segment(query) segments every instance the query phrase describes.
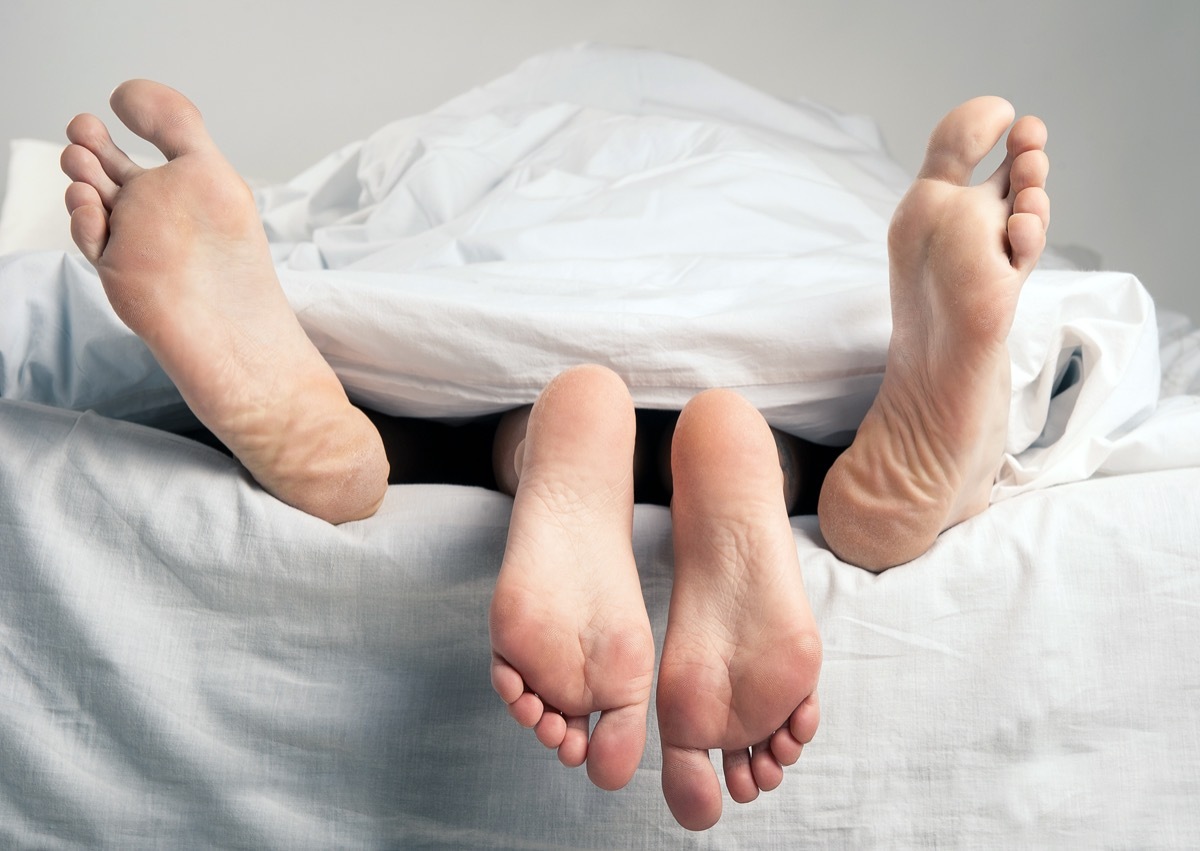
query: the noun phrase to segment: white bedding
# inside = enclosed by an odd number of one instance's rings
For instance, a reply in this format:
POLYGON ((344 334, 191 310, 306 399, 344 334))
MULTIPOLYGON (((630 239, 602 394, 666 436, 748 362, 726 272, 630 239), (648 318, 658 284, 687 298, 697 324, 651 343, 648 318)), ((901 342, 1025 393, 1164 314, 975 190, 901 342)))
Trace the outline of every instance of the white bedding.
MULTIPOLYGON (((1200 571, 1200 331, 1182 317, 1161 315, 1133 276, 1046 268, 1028 282, 1013 332, 1014 386, 1009 453, 989 512, 946 533, 927 556, 879 578, 837 562, 824 547, 811 517, 793 520, 809 590, 826 644, 822 730, 779 791, 727 812, 717 829, 695 837, 674 826, 657 790, 655 737, 630 789, 599 793, 513 726, 487 686, 486 604, 502 550, 510 501, 494 493, 450 487, 392 487, 379 516, 335 529, 274 501, 225 456, 137 423, 180 424, 188 414, 143 345, 114 318, 90 267, 70 250, 0 255, 0 843, 41 847, 759 847, 807 842, 825 846, 1170 846, 1200 842, 1200 571)), ((878 385, 888 334, 884 227, 906 179, 884 154, 871 124, 808 104, 783 104, 686 60, 646 52, 584 47, 537 57, 510 76, 337 152, 291 183, 258 192, 287 293, 303 323, 356 399, 384 411, 456 418, 528 402, 566 364, 597 359, 621 371, 641 405, 678 408, 698 388, 733 385, 789 431, 834 442, 850 434, 878 385)), ((634 541, 657 636, 661 639, 672 559, 667 512, 638 506, 634 541)), ((5 205, 0 244, 25 210, 5 205)))
MULTIPOLYGON (((631 786, 615 794, 597 791, 512 723, 488 685, 487 603, 503 549, 510 501, 494 492, 437 486, 393 487, 377 517, 335 529, 286 507, 255 487, 228 458, 176 437, 99 417, 0 401, 0 844, 29 847, 468 848, 1061 847, 1188 847, 1200 837, 1200 604, 1200 471, 1194 468, 1100 479, 1017 496, 946 533, 925 557, 878 577, 840 563, 823 546, 812 517, 793 520, 806 581, 825 643, 821 730, 779 789, 747 807, 728 804, 720 825, 702 836, 678 828, 660 798, 656 732, 631 786)), ((667 510, 639 505, 635 519, 635 550, 657 638, 663 635, 672 556, 667 510)))

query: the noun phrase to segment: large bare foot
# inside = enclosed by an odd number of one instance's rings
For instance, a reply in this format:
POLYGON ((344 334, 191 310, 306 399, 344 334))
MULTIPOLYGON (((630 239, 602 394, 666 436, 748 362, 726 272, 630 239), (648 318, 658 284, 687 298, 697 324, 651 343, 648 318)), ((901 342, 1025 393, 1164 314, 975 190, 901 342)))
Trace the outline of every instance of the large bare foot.
POLYGON ((73 181, 66 194, 73 239, 95 268, 118 316, 143 339, 199 419, 222 440, 266 489, 287 503, 335 523, 372 514, 386 493, 387 464, 378 434, 362 414, 351 406, 338 380, 305 335, 282 293, 250 192, 212 142, 194 105, 178 92, 151 81, 134 80, 117 87, 110 101, 115 114, 135 133, 158 146, 169 162, 153 170, 139 168, 114 144, 103 122, 91 115, 79 115, 69 124, 62 168, 73 181))
POLYGON ((776 444, 764 419, 743 398, 729 391, 709 391, 693 399, 680 415, 672 446, 674 493, 672 504, 675 574, 657 693, 657 709, 663 755, 662 786, 669 808, 682 826, 699 831, 715 824, 722 811, 722 790, 708 755, 709 748, 722 748, 725 783, 733 800, 745 803, 781 784, 784 766, 792 765, 815 733, 819 718, 816 691, 822 648, 803 585, 797 551, 784 500, 783 481, 776 444))
POLYGON ((942 531, 986 509, 1005 443, 1011 389, 1010 360, 1006 342, 1021 288, 1044 249, 1050 204, 1044 188, 1048 169, 1045 126, 1030 116, 1013 124, 1008 134, 1006 159, 986 183, 970 186, 972 172, 1012 123, 1013 107, 999 98, 983 97, 965 103, 947 115, 932 133, 923 169, 895 213, 889 233, 890 274, 893 329, 882 387, 850 447, 837 461, 824 482, 819 509, 821 529, 832 550, 845 561, 876 571, 905 562, 925 552, 942 531))
MULTIPOLYGON (((587 366, 570 369, 549 383, 529 414, 524 441, 519 443, 512 471, 517 483, 507 546, 490 610, 493 686, 519 725, 533 728, 543 745, 556 749, 563 765, 578 766, 586 760, 588 776, 599 788, 618 789, 631 779, 644 749, 654 661, 653 639, 632 551, 634 411, 627 389, 616 375, 602 367, 587 366), (601 713, 589 738, 589 715, 601 713)), ((498 469, 501 485, 510 478, 498 469)))

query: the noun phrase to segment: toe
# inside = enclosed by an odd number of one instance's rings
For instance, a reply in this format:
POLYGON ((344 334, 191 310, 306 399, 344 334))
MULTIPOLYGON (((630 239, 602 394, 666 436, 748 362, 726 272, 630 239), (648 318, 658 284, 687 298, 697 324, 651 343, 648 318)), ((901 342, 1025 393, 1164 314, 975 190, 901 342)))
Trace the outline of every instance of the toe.
POLYGON ((1014 157, 1028 151, 1044 149, 1048 139, 1048 134, 1046 126, 1040 119, 1034 116, 1024 116, 1015 122, 1009 132, 1008 139, 1006 145, 1009 154, 1014 157))
POLYGON ((537 722, 534 728, 535 735, 541 744, 548 748, 555 749, 559 748, 563 743, 567 733, 567 722, 561 714, 548 708, 537 722))
POLYGON ((788 724, 788 730, 793 738, 802 745, 808 744, 814 737, 819 724, 820 716, 818 693, 812 692, 791 715, 788 724))
POLYGON ((756 799, 759 791, 759 787, 754 776, 750 752, 748 749, 733 749, 724 751, 722 761, 726 787, 732 800, 738 803, 747 803, 756 799))
POLYGON ((1040 217, 1032 213, 1015 213, 1009 218, 1008 231, 1013 267, 1024 274, 1028 274, 1036 264, 1046 244, 1046 232, 1040 217))
POLYGON ((122 185, 142 170, 113 141, 105 125, 95 116, 88 114, 82 114, 75 117, 67 126, 67 137, 73 144, 91 152, 109 179, 117 185, 122 185))
POLYGON ((104 209, 105 205, 96 187, 88 182, 75 181, 68 186, 64 198, 67 210, 69 214, 82 207, 91 206, 104 209))
POLYGON ((783 780, 783 766, 773 751, 771 741, 769 740, 753 747, 750 764, 754 782, 758 789, 767 792, 777 789, 783 780))
POLYGON ((701 831, 713 826, 720 818, 722 805, 720 784, 706 751, 675 746, 664 742, 662 758, 662 786, 665 799, 672 814, 680 825, 690 830, 701 831))
POLYGON ((1044 186, 1049 168, 1049 160, 1044 150, 1046 138, 1044 125, 1037 119, 1026 117, 1017 122, 1010 131, 1006 143, 1008 154, 987 181, 1001 197, 1009 197, 1030 186, 1044 186))
POLYGON ((589 754, 588 735, 589 719, 587 715, 570 717, 565 719, 565 731, 561 742, 558 746, 558 756, 560 763, 567 767, 573 768, 583 765, 589 754))
POLYGON ((182 94, 164 85, 147 80, 130 80, 115 88, 110 100, 113 110, 125 125, 139 136, 151 142, 169 159, 191 152, 211 147, 212 143, 204 127, 200 112, 195 105, 182 94))
POLYGON ((94 265, 98 264, 108 240, 108 221, 104 210, 101 206, 88 204, 77 208, 71 213, 70 228, 72 239, 88 261, 94 265))
POLYGON ((648 701, 638 705, 608 710, 601 713, 588 746, 588 774, 593 783, 602 789, 613 790, 621 788, 629 782, 639 765, 645 744, 648 701))
POLYGON ((491 681, 493 688, 505 703, 509 714, 523 728, 533 728, 541 722, 546 712, 546 708, 542 700, 535 694, 529 691, 521 675, 501 657, 497 654, 493 654, 491 673, 491 681))
POLYGON ((1039 186, 1031 186, 1022 190, 1014 199, 1013 213, 1025 213, 1037 216, 1041 222, 1043 230, 1047 230, 1050 222, 1050 201, 1046 191, 1039 186))
POLYGON ((105 171, 96 155, 86 147, 74 143, 65 148, 60 158, 61 170, 76 183, 88 185, 94 189, 99 203, 111 211, 111 209, 119 188, 105 171))
POLYGON ((964 103, 945 116, 931 134, 924 162, 919 177, 940 180, 960 185, 968 185, 975 168, 997 143, 1012 121, 1014 113, 1012 106, 1005 100, 995 97, 980 97, 964 103))
POLYGON ((515 701, 507 705, 509 714, 522 728, 534 728, 545 715, 545 708, 543 703, 537 696, 530 692, 525 692, 515 701))
POLYGON ((770 739, 770 748, 775 757, 782 766, 789 766, 795 764, 799 759, 803 750, 803 745, 793 736, 788 728, 784 727, 777 731, 770 739))
POLYGON ((1013 160, 1010 175, 1010 191, 1014 197, 1029 188, 1042 188, 1046 185, 1049 169, 1049 159, 1044 151, 1038 150, 1032 150, 1020 154, 1013 160))
POLYGON ((506 704, 512 704, 518 700, 525 691, 525 684, 519 673, 501 657, 497 654, 493 654, 491 669, 491 681, 493 688, 506 704))

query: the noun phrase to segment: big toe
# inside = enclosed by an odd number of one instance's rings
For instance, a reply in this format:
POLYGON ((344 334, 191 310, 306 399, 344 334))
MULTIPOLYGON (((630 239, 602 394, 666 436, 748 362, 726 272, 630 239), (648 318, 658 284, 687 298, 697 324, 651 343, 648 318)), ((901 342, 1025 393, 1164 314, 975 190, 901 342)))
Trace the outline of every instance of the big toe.
POLYGON ((587 772, 590 780, 600 789, 613 790, 622 788, 631 780, 639 765, 645 744, 648 703, 648 695, 646 700, 635 705, 603 711, 593 731, 587 750, 587 772))
POLYGON ((136 79, 121 84, 112 93, 110 103, 114 112, 130 130, 153 144, 169 159, 191 152, 207 148, 212 144, 203 123, 199 109, 183 94, 165 85, 148 80, 136 79))
POLYGON ((688 830, 699 831, 707 830, 719 821, 722 811, 722 795, 721 788, 707 751, 675 746, 664 741, 662 748, 662 790, 669 809, 679 824, 688 830))
POLYGON ((1013 120, 1015 112, 1011 104, 999 97, 985 96, 966 101, 946 115, 935 128, 929 140, 925 159, 919 177, 941 180, 959 185, 968 185, 975 168, 996 145, 1013 120))

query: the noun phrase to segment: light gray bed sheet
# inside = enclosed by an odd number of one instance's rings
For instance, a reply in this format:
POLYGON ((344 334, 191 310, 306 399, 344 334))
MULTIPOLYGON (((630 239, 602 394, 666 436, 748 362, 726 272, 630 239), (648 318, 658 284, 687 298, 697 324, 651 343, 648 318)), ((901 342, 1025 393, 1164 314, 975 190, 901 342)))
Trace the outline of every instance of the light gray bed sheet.
MULTIPOLYGON (((510 721, 488 683, 487 604, 504 545, 510 501, 497 493, 454 487, 394 486, 376 517, 336 528, 292 510, 256 488, 230 459, 178 437, 98 416, 0 400, 0 847, 454 848, 1072 847, 1183 847, 1200 842, 1200 469, 1182 469, 1094 480, 1014 497, 945 534, 926 557, 878 577, 840 563, 824 548, 812 517, 793 520, 807 583, 825 640, 821 729, 781 788, 744 807, 727 802, 723 822, 705 834, 689 834, 673 822, 659 794, 657 735, 652 732, 642 767, 626 790, 599 792, 510 721)), ((657 636, 662 637, 672 558, 667 510, 638 506, 634 546, 657 636)))

